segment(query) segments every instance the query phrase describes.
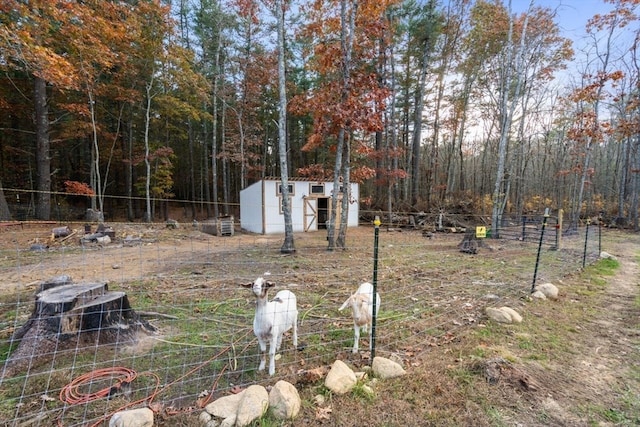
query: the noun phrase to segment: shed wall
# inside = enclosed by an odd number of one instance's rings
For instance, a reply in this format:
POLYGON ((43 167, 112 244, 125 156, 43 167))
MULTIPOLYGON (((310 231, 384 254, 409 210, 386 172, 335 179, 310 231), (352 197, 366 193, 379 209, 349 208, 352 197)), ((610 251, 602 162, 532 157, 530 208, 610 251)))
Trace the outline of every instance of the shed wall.
MULTIPOLYGON (((264 180, 253 184, 240 192, 241 228, 247 231, 263 234, 285 234, 284 216, 281 207, 281 197, 279 191, 280 180, 264 180), (260 189, 261 193, 257 194, 255 189, 260 189), (261 216, 257 217, 258 212, 261 216)), ((292 188, 291 196, 292 224, 294 232, 305 232, 305 198, 310 197, 319 197, 330 198, 333 187, 333 182, 326 182, 322 183, 306 181, 290 181, 289 183, 292 188), (324 194, 311 194, 311 185, 324 185, 324 194)), ((359 197, 359 186, 351 183, 352 201, 349 207, 348 226, 357 226, 359 215, 358 203, 359 197)), ((317 231, 317 225, 312 229, 317 231)))
POLYGON ((263 202, 262 197, 263 193, 262 186, 263 182, 259 181, 251 185, 240 192, 240 208, 241 214, 240 218, 241 228, 247 231, 262 234, 264 234, 263 223, 263 202))

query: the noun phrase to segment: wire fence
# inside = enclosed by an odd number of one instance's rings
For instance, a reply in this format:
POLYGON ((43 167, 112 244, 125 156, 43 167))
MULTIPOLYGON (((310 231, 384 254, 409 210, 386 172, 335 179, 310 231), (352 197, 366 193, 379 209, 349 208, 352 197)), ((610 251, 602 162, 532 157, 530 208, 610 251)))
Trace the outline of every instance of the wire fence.
MULTIPOLYGON (((326 231, 295 234, 295 254, 281 255, 282 236, 246 234, 238 230, 230 236, 215 236, 190 225, 110 223, 110 241, 83 240, 87 228, 81 223, 18 223, 0 229, 0 358, 0 424, 10 426, 99 426, 119 409, 148 406, 169 426, 173 417, 191 414, 195 420, 208 402, 252 384, 272 384, 281 378, 303 387, 305 373, 330 364, 339 358, 358 366, 369 365, 368 338, 363 335, 359 354, 353 354, 353 323, 349 314, 336 310, 361 282, 372 281, 374 273, 374 227, 366 223, 348 230, 346 250, 327 251, 326 231), (298 300, 298 349, 294 349, 287 333, 272 377, 258 369, 258 346, 251 327, 256 297, 242 286, 267 272, 276 284, 272 294, 281 289, 293 290, 298 300), (67 227, 68 235, 54 237, 53 228, 67 227), (54 290, 70 286, 75 292, 61 295, 54 290)), ((537 282, 555 282, 598 259, 608 231, 594 225, 584 225, 560 240, 552 220, 543 234, 539 218, 503 227, 498 238, 479 239, 474 253, 460 250, 469 234, 383 226, 379 229, 376 278, 382 305, 376 323, 375 355, 405 359, 418 352, 428 352, 431 346, 446 344, 467 329, 485 321, 484 309, 491 305, 519 307, 530 294, 535 272, 537 282)))

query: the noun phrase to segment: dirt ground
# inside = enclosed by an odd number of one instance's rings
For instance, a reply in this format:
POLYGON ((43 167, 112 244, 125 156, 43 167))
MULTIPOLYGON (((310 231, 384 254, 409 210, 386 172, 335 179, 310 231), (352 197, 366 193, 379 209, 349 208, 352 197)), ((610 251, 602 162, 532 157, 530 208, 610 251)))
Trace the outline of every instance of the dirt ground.
MULTIPOLYGON (((398 382, 376 383, 375 398, 362 400, 349 395, 331 397, 331 403, 320 408, 312 404, 317 389, 303 388, 299 392, 306 403, 300 416, 288 426, 402 426, 409 425, 432 426, 625 426, 640 425, 640 252, 640 235, 624 234, 607 242, 607 249, 620 263, 618 270, 599 291, 590 292, 592 277, 587 274, 572 274, 563 279, 561 299, 553 304, 530 304, 526 315, 539 330, 493 326, 497 336, 479 336, 473 329, 460 333, 448 343, 416 351, 410 358, 409 377, 398 382), (570 341, 570 351, 539 360, 524 357, 527 349, 512 343, 535 333, 547 334, 560 341, 570 341), (570 317, 566 314, 580 304, 586 304, 576 316, 570 317), (497 371, 496 377, 489 381, 488 374, 497 371), (578 317, 580 324, 570 323, 578 317)), ((195 252, 226 251, 230 246, 261 245, 277 250, 282 242, 281 237, 238 234, 229 240, 207 235, 188 225, 172 231, 161 225, 122 224, 116 227, 118 243, 107 245, 88 244, 80 256, 65 249, 71 240, 81 237, 82 224, 69 224, 74 233, 67 242, 52 238, 50 224, 23 226, 7 226, 0 229, 0 246, 2 253, 0 272, 0 288, 3 295, 19 291, 32 293, 43 278, 65 274, 77 281, 97 279, 122 283, 171 270, 195 252), (37 262, 38 251, 30 250, 35 245, 44 245, 57 254, 53 262, 37 262), (18 268, 10 267, 14 256, 32 257, 31 261, 18 268), (121 242, 133 238, 140 243, 129 246, 121 242)), ((196 416, 179 418, 160 425, 196 426, 196 416)), ((300 236, 296 243, 304 245, 305 236, 300 236)))

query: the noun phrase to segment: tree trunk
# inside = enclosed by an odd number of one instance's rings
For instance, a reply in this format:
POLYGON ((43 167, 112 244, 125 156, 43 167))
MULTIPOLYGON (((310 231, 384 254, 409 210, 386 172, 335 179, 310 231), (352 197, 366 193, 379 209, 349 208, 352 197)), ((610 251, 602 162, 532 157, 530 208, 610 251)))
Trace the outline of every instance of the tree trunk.
POLYGON ((37 219, 44 220, 50 220, 51 202, 51 163, 50 150, 48 104, 45 80, 39 77, 35 77, 34 84, 35 117, 36 125, 36 149, 37 189, 36 215, 37 219))
POLYGON ((340 217, 340 224, 339 231, 336 243, 336 247, 346 248, 346 238, 347 232, 349 207, 351 198, 350 173, 350 145, 353 135, 351 134, 344 145, 344 150, 342 174, 343 179, 342 186, 342 195, 340 217))
POLYGON ((411 183, 411 205, 416 210, 418 201, 420 180, 420 163, 422 119, 424 104, 424 90, 426 82, 427 68, 429 53, 429 48, 426 42, 422 54, 421 68, 420 71, 420 76, 415 94, 415 107, 413 122, 413 134, 411 150, 412 150, 411 183))
MULTIPOLYGON (((229 195, 229 165, 228 156, 224 155, 222 161, 223 189, 223 211, 225 216, 229 214, 229 202, 230 204, 229 195)), ((226 119, 226 112, 227 110, 226 103, 223 103, 222 107, 221 122, 221 137, 222 149, 223 153, 226 152, 226 131, 225 127, 226 119)))
MULTIPOLYGON (((507 200, 509 177, 506 173, 506 157, 511 127, 517 101, 521 94, 522 78, 522 57, 524 50, 529 14, 526 14, 521 35, 520 44, 517 49, 513 44, 513 19, 511 15, 511 8, 509 7, 510 22, 507 43, 507 55, 503 65, 501 85, 500 114, 500 134, 498 150, 498 160, 492 200, 493 205, 492 214, 492 237, 498 238, 503 215, 507 200), (515 88, 512 89, 512 79, 515 74, 515 88), (512 61, 516 62, 512 70, 512 61)), ((532 8, 532 1, 528 9, 532 8)))
POLYGON ((128 127, 127 146, 125 151, 127 154, 127 162, 125 162, 125 181, 127 198, 126 203, 127 221, 132 222, 135 217, 133 202, 134 204, 133 195, 133 122, 130 117, 128 127))
POLYGON ((95 192, 95 196, 92 197, 92 209, 96 209, 103 214, 103 207, 104 197, 102 193, 102 184, 100 166, 100 153, 98 139, 97 127, 95 113, 95 99, 92 91, 89 87, 88 94, 92 131, 92 148, 91 152, 92 154, 91 181, 95 184, 91 186, 95 192))
POLYGON ((151 91, 152 91, 153 77, 146 87, 146 97, 145 124, 144 136, 145 152, 145 156, 144 161, 146 174, 145 179, 145 193, 146 209, 144 221, 148 223, 152 221, 153 215, 151 205, 151 192, 150 185, 151 178, 150 149, 149 133, 152 96, 151 91))
POLYGON ((345 135, 345 131, 343 127, 339 131, 336 153, 336 157, 334 169, 333 190, 331 196, 331 212, 327 226, 327 230, 328 250, 333 250, 336 246, 336 238, 335 231, 338 205, 340 190, 340 177, 341 167, 343 159, 343 150, 345 135))
POLYGON ((0 183, 0 221, 7 221, 11 220, 11 214, 5 196, 4 191, 1 180, 0 183))
MULTIPOLYGON (((341 93, 340 100, 343 104, 348 97, 350 81, 351 65, 351 57, 353 45, 355 18, 357 7, 357 2, 353 3, 351 10, 347 11, 347 0, 341 0, 341 51, 343 58, 341 73, 341 93)), ((328 250, 333 250, 336 245, 336 232, 335 234, 337 212, 340 189, 340 177, 343 167, 343 153, 346 133, 345 124, 341 123, 337 138, 336 157, 334 168, 333 190, 331 201, 331 213, 327 227, 328 237, 328 250)))
POLYGON ((3 375, 7 377, 22 371, 27 367, 43 362, 45 358, 67 350, 75 351, 100 345, 128 342, 132 344, 136 342, 138 331, 155 332, 156 328, 139 318, 132 308, 125 293, 109 291, 106 283, 73 284, 68 276, 60 276, 50 281, 43 283, 36 297, 34 309, 30 317, 24 325, 13 334, 12 341, 19 342, 18 346, 5 363, 7 367, 3 375))
POLYGON ((278 140, 279 158, 282 187, 282 201, 285 229, 285 238, 282 246, 280 250, 281 253, 291 253, 295 252, 292 218, 289 187, 287 144, 287 108, 285 64, 285 38, 284 19, 285 13, 284 0, 277 0, 275 5, 278 23, 277 27, 278 53, 278 78, 279 100, 278 111, 279 115, 278 124, 278 140))
POLYGON ((213 84, 213 94, 212 98, 213 108, 213 114, 211 151, 212 155, 211 163, 212 173, 212 195, 214 212, 213 213, 215 219, 219 216, 218 189, 218 166, 217 162, 218 152, 217 142, 218 124, 218 90, 220 70, 221 33, 219 30, 218 35, 218 42, 216 47, 213 84))

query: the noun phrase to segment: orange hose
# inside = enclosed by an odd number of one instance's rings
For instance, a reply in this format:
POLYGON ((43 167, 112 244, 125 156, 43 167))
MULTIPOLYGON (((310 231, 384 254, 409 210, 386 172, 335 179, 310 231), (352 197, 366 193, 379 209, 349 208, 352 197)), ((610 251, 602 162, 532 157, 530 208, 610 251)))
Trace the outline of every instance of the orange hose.
POLYGON ((91 401, 107 397, 124 384, 128 384, 137 378, 137 373, 130 369, 123 367, 114 367, 95 370, 83 375, 77 377, 63 388, 60 393, 60 400, 70 405, 74 405, 91 402, 91 401), (114 385, 104 388, 93 393, 82 393, 79 391, 80 387, 88 385, 98 381, 114 380, 118 380, 114 385))

